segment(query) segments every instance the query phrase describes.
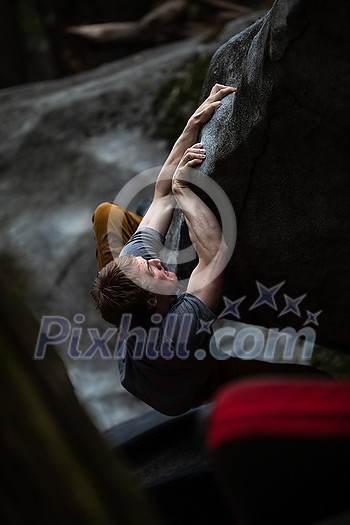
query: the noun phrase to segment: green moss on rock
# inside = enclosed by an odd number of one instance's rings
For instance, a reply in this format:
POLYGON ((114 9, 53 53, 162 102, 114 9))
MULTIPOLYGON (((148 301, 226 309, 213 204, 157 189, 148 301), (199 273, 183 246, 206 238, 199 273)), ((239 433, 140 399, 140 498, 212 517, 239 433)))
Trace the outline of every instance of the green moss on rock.
POLYGON ((174 74, 173 78, 168 82, 162 86, 154 100, 153 105, 153 114, 157 116, 155 126, 151 133, 154 138, 159 138, 165 140, 170 148, 177 139, 190 115, 191 115, 198 105, 204 80, 209 64, 212 55, 198 55, 184 63, 174 74))

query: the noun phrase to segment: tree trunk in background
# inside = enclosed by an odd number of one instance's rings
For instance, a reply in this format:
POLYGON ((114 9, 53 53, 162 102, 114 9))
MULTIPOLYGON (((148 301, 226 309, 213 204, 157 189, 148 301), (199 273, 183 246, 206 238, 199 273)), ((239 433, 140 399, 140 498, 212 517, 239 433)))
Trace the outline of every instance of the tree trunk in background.
POLYGON ((1 66, 0 73, 0 88, 21 83, 25 81, 24 66, 24 54, 20 34, 18 10, 16 0, 2 0, 0 6, 0 62, 1 66))
MULTIPOLYGON (((81 62, 75 57, 74 47, 80 48, 84 46, 65 34, 66 27, 73 24, 106 22, 116 20, 136 20, 145 14, 153 6, 151 1, 138 2, 106 0, 102 1, 94 0, 85 1, 81 0, 1 0, 0 9, 0 89, 23 83, 45 80, 60 76, 78 72, 98 64, 81 62)), ((94 52, 89 47, 85 53, 94 52)))
POLYGON ((86 39, 67 34, 66 30, 70 26, 111 22, 136 21, 146 14, 154 5, 155 1, 147 0, 141 2, 134 0, 123 0, 119 1, 109 0, 36 0, 43 21, 49 38, 58 70, 58 76, 64 76, 78 73, 96 67, 101 64, 119 59, 140 49, 140 45, 126 46, 118 44, 96 45, 86 39))
POLYGON ((1 46, 0 57, 1 61, 0 78, 0 88, 28 82, 40 81, 50 79, 56 76, 55 61, 51 53, 51 49, 39 11, 36 0, 2 0, 0 16, 0 42, 1 46))

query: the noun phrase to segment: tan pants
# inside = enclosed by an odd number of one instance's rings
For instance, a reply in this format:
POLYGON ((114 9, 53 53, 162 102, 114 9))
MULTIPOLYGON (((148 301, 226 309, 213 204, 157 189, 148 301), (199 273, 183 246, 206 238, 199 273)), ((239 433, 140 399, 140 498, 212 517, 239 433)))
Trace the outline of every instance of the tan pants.
POLYGON ((104 202, 97 207, 92 218, 96 248, 96 255, 99 271, 112 260, 117 257, 125 244, 136 230, 141 221, 142 217, 126 210, 114 203, 108 202, 104 202))

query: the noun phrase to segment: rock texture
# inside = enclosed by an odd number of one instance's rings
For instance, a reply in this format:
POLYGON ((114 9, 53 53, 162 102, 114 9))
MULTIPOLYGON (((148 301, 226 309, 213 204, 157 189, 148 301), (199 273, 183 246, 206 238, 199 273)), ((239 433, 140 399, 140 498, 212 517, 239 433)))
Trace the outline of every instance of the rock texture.
POLYGON ((348 28, 350 5, 347 0, 340 0, 335 4, 322 0, 278 0, 266 16, 222 46, 213 57, 205 83, 204 96, 215 82, 238 86, 237 94, 227 99, 203 132, 202 140, 207 149, 207 159, 202 166, 203 171, 214 178, 232 199, 238 222, 238 237, 235 251, 227 272, 225 294, 232 300, 246 296, 239 308, 242 321, 281 328, 309 326, 316 329, 318 343, 349 350, 350 282, 349 275, 350 249, 350 35, 348 28), (277 303, 255 303, 260 296, 257 282, 269 288, 283 283, 273 298, 277 303), (307 311, 318 314, 317 321, 312 322, 307 311), (301 298, 294 309, 290 304, 290 299, 301 298))

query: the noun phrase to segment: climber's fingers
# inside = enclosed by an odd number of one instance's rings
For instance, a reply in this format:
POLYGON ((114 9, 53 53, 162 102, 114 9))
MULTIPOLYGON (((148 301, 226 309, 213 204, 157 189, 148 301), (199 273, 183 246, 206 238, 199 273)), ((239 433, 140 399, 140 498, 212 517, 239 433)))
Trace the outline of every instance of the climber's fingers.
POLYGON ((196 126, 205 124, 211 117, 216 109, 221 106, 221 99, 230 93, 236 91, 236 88, 230 86, 226 86, 219 84, 215 84, 211 91, 211 93, 207 99, 203 102, 191 117, 189 122, 196 126))
POLYGON ((173 177, 173 191, 176 191, 176 188, 185 187, 190 182, 191 176, 191 168, 198 166, 204 161, 205 157, 205 150, 201 143, 196 143, 191 147, 186 150, 178 165, 173 177))
POLYGON ((197 143, 186 150, 179 164, 180 169, 186 166, 189 167, 194 166, 201 163, 205 158, 205 150, 201 143, 197 143))
POLYGON ((213 87, 208 98, 212 98, 214 97, 217 101, 217 95, 219 95, 220 99, 224 97, 227 94, 231 92, 236 91, 236 88, 229 86, 216 83, 213 87))

